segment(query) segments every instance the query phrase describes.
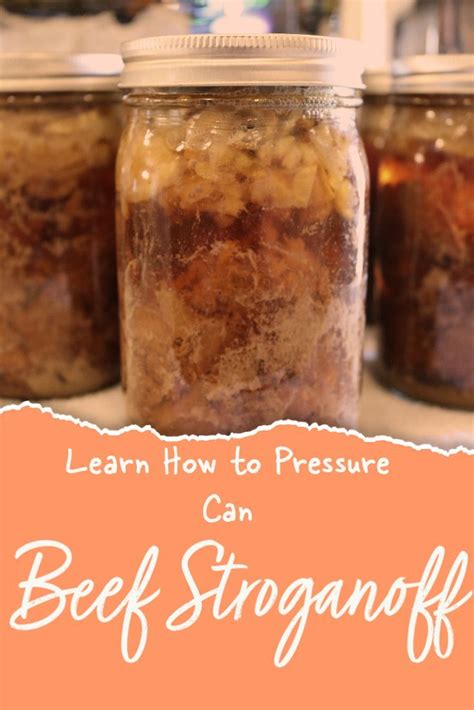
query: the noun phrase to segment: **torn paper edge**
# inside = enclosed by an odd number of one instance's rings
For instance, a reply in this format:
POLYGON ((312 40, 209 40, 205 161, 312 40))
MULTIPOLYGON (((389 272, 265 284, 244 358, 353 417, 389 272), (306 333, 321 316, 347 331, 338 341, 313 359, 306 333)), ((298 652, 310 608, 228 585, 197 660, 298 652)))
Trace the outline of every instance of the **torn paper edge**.
POLYGON ((143 426, 132 424, 114 430, 100 427, 94 423, 79 419, 70 415, 57 413, 51 407, 27 401, 16 404, 10 404, 0 407, 0 415, 9 411, 19 411, 23 409, 39 410, 57 420, 69 422, 86 429, 92 430, 100 435, 117 436, 130 432, 140 432, 150 433, 158 439, 165 442, 198 441, 226 441, 239 440, 252 437, 261 432, 268 432, 280 426, 291 426, 305 429, 309 432, 314 431, 324 431, 341 434, 356 438, 366 443, 374 443, 383 442, 405 447, 418 451, 429 451, 447 457, 461 453, 474 456, 474 450, 461 445, 455 448, 444 449, 428 444, 418 444, 384 435, 368 437, 353 429, 316 424, 310 424, 293 420, 279 420, 267 425, 262 425, 252 430, 240 433, 205 435, 191 435, 169 436, 163 435, 149 425, 143 426))

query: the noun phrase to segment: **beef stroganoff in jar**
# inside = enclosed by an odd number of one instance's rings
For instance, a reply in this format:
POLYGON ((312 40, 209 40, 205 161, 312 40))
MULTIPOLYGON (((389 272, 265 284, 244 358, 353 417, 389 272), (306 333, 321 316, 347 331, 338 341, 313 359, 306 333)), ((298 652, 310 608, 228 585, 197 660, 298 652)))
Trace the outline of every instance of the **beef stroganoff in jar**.
POLYGON ((381 374, 388 384, 413 397, 443 405, 470 409, 474 408, 474 124, 472 85, 473 55, 439 55, 414 57, 399 61, 396 66, 394 115, 379 170, 378 244, 379 250, 378 282, 381 324, 381 374))
POLYGON ((117 87, 122 60, 116 55, 5 54, 0 60, 0 396, 27 399, 69 396, 91 391, 112 383, 118 378, 118 325, 115 264, 114 183, 115 156, 121 127, 121 108, 117 87))
POLYGON ((352 42, 316 37, 269 35, 265 36, 188 36, 134 41, 125 45, 122 85, 126 89, 127 121, 119 151, 117 174, 119 281, 121 311, 123 378, 131 420, 157 427, 164 434, 206 434, 247 430, 282 418, 352 426, 357 418, 364 319, 367 179, 365 159, 355 124, 360 69, 352 42))

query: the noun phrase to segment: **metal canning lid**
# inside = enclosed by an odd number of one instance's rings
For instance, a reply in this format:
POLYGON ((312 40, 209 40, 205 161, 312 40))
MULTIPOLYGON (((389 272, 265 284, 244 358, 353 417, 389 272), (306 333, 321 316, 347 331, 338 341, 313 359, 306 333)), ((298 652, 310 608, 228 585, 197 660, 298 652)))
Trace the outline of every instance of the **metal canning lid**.
POLYGON ((440 55, 416 55, 395 61, 393 65, 394 83, 394 92, 398 94, 471 94, 474 89, 474 54, 444 54, 440 55))
POLYGON ((225 34, 219 35, 184 35, 151 37, 127 42, 122 45, 124 69, 120 83, 122 88, 160 87, 297 85, 301 86, 320 85, 359 89, 363 88, 361 77, 363 67, 360 43, 353 40, 298 34, 273 34, 253 35, 225 34))
POLYGON ((392 76, 390 68, 386 66, 384 67, 372 68, 365 71, 363 75, 363 81, 365 85, 365 89, 364 93, 370 95, 386 95, 390 94, 392 87, 392 76))
POLYGON ((81 92, 112 91, 117 89, 118 81, 123 65, 120 55, 114 54, 65 54, 40 52, 30 53, 0 53, 0 92, 53 92, 76 91, 81 92))

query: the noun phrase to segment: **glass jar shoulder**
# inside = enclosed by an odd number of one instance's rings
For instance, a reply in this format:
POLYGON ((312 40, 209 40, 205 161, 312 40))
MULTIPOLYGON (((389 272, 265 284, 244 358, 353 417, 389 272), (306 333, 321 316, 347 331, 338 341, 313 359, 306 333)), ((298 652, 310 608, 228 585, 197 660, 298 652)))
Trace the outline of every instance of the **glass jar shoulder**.
POLYGON ((369 140, 376 143, 379 138, 382 138, 384 143, 389 129, 394 110, 394 106, 388 97, 381 97, 382 100, 375 102, 364 100, 363 104, 359 110, 358 115, 358 125, 362 136, 365 141, 369 140))

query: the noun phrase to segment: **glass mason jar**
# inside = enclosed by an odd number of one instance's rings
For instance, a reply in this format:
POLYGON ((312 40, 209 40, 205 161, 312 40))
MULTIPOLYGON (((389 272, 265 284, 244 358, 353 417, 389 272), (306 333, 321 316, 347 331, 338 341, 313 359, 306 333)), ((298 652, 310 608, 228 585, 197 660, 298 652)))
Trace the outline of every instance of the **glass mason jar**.
POLYGON ((398 64, 395 86, 395 113, 380 169, 379 202, 380 258, 377 277, 381 311, 381 372, 388 384, 413 397, 443 405, 466 408, 474 408, 474 132, 472 82, 473 55, 441 55, 433 57, 415 57, 398 64))
POLYGON ((114 382, 119 375, 118 326, 115 263, 114 188, 115 155, 121 128, 121 107, 116 86, 121 66, 120 57, 113 55, 7 55, 0 60, 0 396, 25 399, 68 396, 91 391, 114 382))
POLYGON ((368 71, 364 73, 363 79, 366 86, 363 99, 363 103, 358 113, 358 123, 360 132, 364 145, 368 161, 370 180, 370 203, 368 261, 368 273, 366 311, 366 315, 368 323, 374 323, 377 319, 374 295, 374 276, 376 245, 376 230, 378 170, 393 112, 393 105, 390 98, 391 76, 389 72, 381 69, 368 71))
POLYGON ((283 419, 353 426, 357 418, 364 319, 367 173, 365 159, 355 124, 355 109, 359 103, 353 88, 360 86, 360 66, 353 60, 343 73, 339 64, 353 52, 353 43, 314 37, 276 35, 254 36, 196 36, 135 41, 125 46, 123 85, 127 90, 128 118, 119 151, 117 173, 119 278, 124 386, 131 420, 152 425, 167 435, 237 432, 283 419))

